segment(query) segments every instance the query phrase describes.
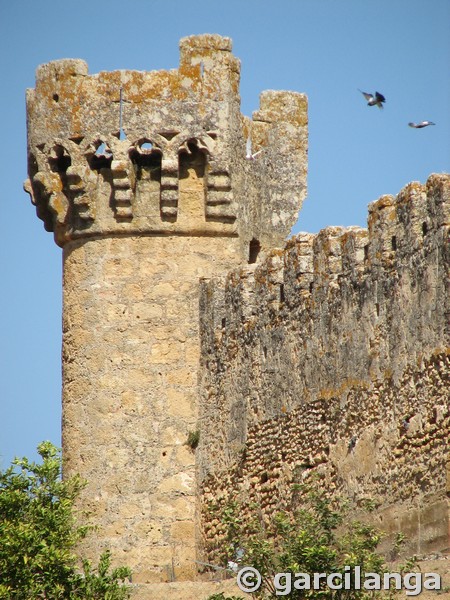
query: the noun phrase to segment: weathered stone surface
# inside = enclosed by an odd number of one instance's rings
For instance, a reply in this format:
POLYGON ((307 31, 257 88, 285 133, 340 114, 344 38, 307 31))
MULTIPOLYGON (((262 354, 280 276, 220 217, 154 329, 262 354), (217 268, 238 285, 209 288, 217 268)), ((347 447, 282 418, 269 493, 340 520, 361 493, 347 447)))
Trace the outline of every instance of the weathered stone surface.
POLYGON ((447 473, 450 427, 449 383, 448 214, 450 182, 449 175, 431 175, 426 185, 411 183, 395 198, 385 196, 370 206, 368 229, 329 227, 316 235, 300 234, 289 241, 283 250, 274 249, 262 263, 243 267, 222 278, 202 283, 201 308, 202 361, 201 440, 197 453, 204 506, 204 537, 210 547, 220 548, 223 531, 217 531, 208 508, 218 503, 222 507, 238 497, 250 513, 250 503, 259 502, 267 516, 296 502, 290 486, 318 474, 326 487, 351 498, 358 504, 369 498, 377 502, 384 517, 381 525, 391 533, 407 528, 410 551, 421 553, 448 547, 447 473))
POLYGON ((199 272, 205 275, 214 273, 220 264, 225 269, 238 260, 237 240, 233 238, 198 237, 194 239, 145 236, 131 237, 88 238, 67 243, 64 248, 63 417, 63 442, 66 473, 80 471, 90 483, 83 496, 83 506, 101 529, 85 550, 94 555, 102 547, 109 546, 117 557, 126 548, 122 561, 132 564, 136 582, 150 580, 158 581, 166 576, 166 565, 174 565, 177 577, 181 577, 180 548, 190 547, 191 560, 195 559, 195 535, 188 535, 193 529, 195 517, 195 456, 186 444, 189 432, 196 429, 198 410, 195 379, 186 368, 187 356, 198 343, 198 281, 190 272, 190 264, 194 261, 199 272), (128 292, 131 286, 145 292, 138 302, 128 292), (167 263, 167 268, 161 271, 157 256, 167 263), (180 310, 169 311, 169 302, 173 302, 180 310), (180 535, 179 523, 183 524, 185 535, 180 535))

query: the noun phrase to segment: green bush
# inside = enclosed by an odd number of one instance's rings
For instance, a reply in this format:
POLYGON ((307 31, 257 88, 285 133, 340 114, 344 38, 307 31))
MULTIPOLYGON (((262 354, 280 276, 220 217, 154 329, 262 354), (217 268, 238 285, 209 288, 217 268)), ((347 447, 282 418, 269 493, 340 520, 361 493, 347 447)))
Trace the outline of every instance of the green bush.
MULTIPOLYGON (((258 570, 262 578, 262 584, 258 591, 247 596, 256 598, 278 598, 274 584, 274 578, 277 573, 290 573, 294 582, 296 573, 307 573, 313 582, 313 573, 345 573, 345 567, 361 567, 361 572, 382 574, 389 570, 382 555, 376 551, 382 536, 378 530, 369 524, 350 519, 349 510, 344 504, 339 505, 318 491, 303 491, 301 508, 293 513, 283 512, 277 514, 268 522, 262 518, 262 512, 255 506, 253 523, 243 522, 237 503, 232 503, 222 511, 222 523, 226 525, 228 530, 226 551, 223 557, 223 563, 241 553, 241 566, 250 566, 258 570)), ((380 593, 365 589, 333 590, 326 586, 326 582, 322 580, 320 590, 295 589, 293 585, 290 593, 282 595, 285 599, 294 600, 313 598, 323 600, 363 600, 377 598, 380 593)), ((207 600, 235 600, 235 597, 229 597, 219 594, 207 600)), ((399 570, 403 572, 415 564, 411 561, 399 570)), ((394 590, 384 593, 384 599, 396 594, 394 590)), ((402 542, 399 536, 398 545, 402 542)))
POLYGON ((188 435, 187 442, 186 442, 189 447, 193 450, 195 450, 198 446, 200 439, 200 433, 199 429, 194 431, 190 431, 188 435))
POLYGON ((79 476, 61 480, 61 452, 49 442, 43 442, 38 447, 38 452, 42 459, 42 464, 31 462, 27 458, 15 459, 10 467, 0 473, 0 600, 123 600, 131 595, 124 579, 131 577, 130 569, 123 567, 110 571, 110 555, 107 551, 101 556, 98 567, 94 569, 88 560, 78 560, 74 552, 75 546, 93 527, 77 525, 74 509, 74 503, 84 485, 79 476))

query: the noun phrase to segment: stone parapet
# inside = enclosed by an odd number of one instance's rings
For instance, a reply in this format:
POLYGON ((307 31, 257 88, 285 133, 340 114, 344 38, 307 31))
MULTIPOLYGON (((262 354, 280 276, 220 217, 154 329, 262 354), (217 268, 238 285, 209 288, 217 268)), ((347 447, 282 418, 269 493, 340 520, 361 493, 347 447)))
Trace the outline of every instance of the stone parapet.
POLYGON ((273 249, 255 264, 241 267, 220 278, 203 280, 201 295, 201 429, 197 460, 204 507, 204 542, 211 561, 217 558, 225 530, 210 518, 212 506, 223 508, 238 497, 246 507, 241 517, 245 520, 256 502, 268 519, 278 509, 293 508, 292 485, 318 474, 325 488, 351 498, 358 505, 371 498, 379 504, 378 524, 392 535, 408 526, 410 552, 423 552, 448 548, 448 489, 446 481, 449 427, 448 385, 449 369, 449 210, 450 176, 431 175, 425 185, 410 183, 396 197, 386 196, 370 205, 368 229, 329 227, 314 235, 302 232, 288 241, 284 248, 273 249))
POLYGON ((354 227, 329 227, 316 234, 301 233, 289 240, 284 249, 273 249, 259 264, 242 267, 215 281, 205 281, 201 298, 205 351, 212 351, 211 328, 215 325, 215 339, 224 351, 229 337, 245 329, 258 332, 280 326, 298 315, 303 342, 309 350, 305 355, 315 359, 315 374, 310 380, 306 377, 302 397, 307 398, 312 390, 329 387, 347 377, 370 378, 390 369, 394 376, 401 373, 410 360, 445 344, 448 339, 448 300, 445 289, 448 264, 449 215, 448 211, 449 175, 431 175, 425 185, 414 183, 408 185, 395 197, 383 197, 369 206, 369 229, 354 227), (339 346, 332 363, 321 368, 321 357, 332 356, 339 346), (344 346, 356 355, 351 357, 343 352, 344 346))
POLYGON ((185 37, 180 44, 180 67, 174 70, 146 72, 121 70, 90 75, 83 60, 64 59, 39 66, 36 75, 36 88, 27 92, 29 178, 25 185, 47 230, 54 231, 56 242, 62 246, 70 240, 101 235, 181 235, 240 236, 242 259, 247 260, 249 242, 254 238, 265 248, 283 242, 295 221, 305 195, 307 163, 307 101, 305 95, 292 92, 264 92, 261 96, 261 105, 251 121, 241 115, 239 92, 240 62, 231 52, 231 39, 213 35, 185 37), (252 154, 261 151, 255 159, 246 158, 247 139, 253 140, 252 154))

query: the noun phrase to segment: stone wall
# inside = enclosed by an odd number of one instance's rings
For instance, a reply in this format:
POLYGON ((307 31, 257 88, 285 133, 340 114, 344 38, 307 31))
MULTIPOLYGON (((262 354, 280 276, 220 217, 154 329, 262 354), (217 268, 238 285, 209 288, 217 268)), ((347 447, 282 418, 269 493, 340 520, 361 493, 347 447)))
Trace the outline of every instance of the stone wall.
POLYGON ((408 549, 419 552, 448 547, 448 444, 450 421, 449 390, 449 304, 447 291, 449 256, 448 240, 450 180, 449 175, 431 175, 426 185, 411 183, 395 197, 384 197, 369 206, 368 229, 329 227, 316 235, 300 234, 290 240, 283 249, 273 250, 261 263, 233 271, 224 278, 204 282, 201 296, 202 372, 202 396, 200 420, 200 443, 197 457, 206 547, 212 559, 225 531, 209 509, 215 505, 225 507, 230 501, 241 500, 246 518, 249 503, 258 502, 267 517, 277 510, 295 505, 292 484, 308 480, 314 473, 328 489, 349 496, 357 506, 369 499, 378 506, 377 520, 389 534, 400 530, 411 536, 408 549))
POLYGON ((102 548, 110 548, 117 562, 133 565, 135 582, 177 578, 192 578, 195 573, 195 456, 187 443, 189 432, 196 430, 197 410, 197 368, 199 357, 198 332, 198 277, 219 272, 237 258, 237 243, 210 237, 182 238, 175 244, 172 239, 143 237, 89 239, 69 243, 64 247, 63 394, 63 432, 64 468, 66 473, 80 472, 89 483, 82 496, 82 509, 89 511, 89 519, 101 528, 101 535, 89 536, 90 543, 82 551, 95 557, 102 548))

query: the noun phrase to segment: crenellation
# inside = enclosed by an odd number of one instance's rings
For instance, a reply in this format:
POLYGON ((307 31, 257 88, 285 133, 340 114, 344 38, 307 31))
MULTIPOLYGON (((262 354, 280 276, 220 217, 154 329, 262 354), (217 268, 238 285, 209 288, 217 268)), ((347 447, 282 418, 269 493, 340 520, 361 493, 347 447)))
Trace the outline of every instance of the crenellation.
POLYGON ((252 141, 252 152, 261 151, 257 159, 249 162, 248 168, 259 180, 258 184, 260 198, 254 209, 258 211, 255 219, 259 224, 256 237, 263 245, 265 249, 279 245, 285 237, 269 242, 267 235, 271 236, 270 231, 280 229, 288 232, 296 221, 296 208, 302 201, 305 195, 305 186, 293 183, 292 174, 299 181, 305 181, 306 165, 305 156, 300 156, 298 149, 307 147, 307 97, 300 93, 268 90, 260 95, 260 108, 252 114, 252 122, 247 124, 252 141), (272 185, 267 187, 263 184, 265 172, 272 176, 272 185))
POLYGON ((449 226, 450 222, 450 217, 449 198, 450 192, 446 184, 446 176, 443 174, 433 174, 428 179, 426 184, 427 190, 427 213, 428 217, 431 221, 436 223, 436 227, 440 227, 449 226))
POLYGON ((395 198, 389 195, 385 195, 375 202, 369 204, 368 226, 370 242, 368 248, 368 259, 372 268, 389 269, 393 267, 396 248, 396 213, 395 198))
POLYGON ((342 235, 342 272, 341 279, 349 281, 349 283, 355 284, 363 278, 367 267, 369 242, 369 235, 367 229, 359 227, 348 227, 342 235))
MULTIPOLYGON (((385 197, 371 205, 368 230, 361 228, 327 228, 316 235, 300 234, 289 241, 281 254, 277 249, 257 263, 252 278, 242 279, 242 269, 231 274, 224 280, 208 283, 209 304, 202 304, 201 334, 209 329, 208 311, 213 307, 217 314, 227 314, 220 326, 220 337, 203 337, 202 355, 208 356, 208 366, 203 383, 214 403, 205 400, 201 406, 206 416, 217 406, 227 415, 231 404, 246 406, 245 390, 250 390, 260 406, 259 413, 249 412, 247 424, 240 434, 241 446, 246 443, 246 432, 253 422, 271 418, 273 414, 320 397, 337 397, 343 400, 349 388, 388 378, 397 385, 408 365, 442 348, 448 311, 442 266, 448 242, 438 235, 439 229, 431 223, 426 235, 436 241, 436 245, 416 243, 418 226, 411 236, 411 214, 420 225, 424 216, 423 208, 431 200, 422 193, 434 194, 430 179, 426 186, 410 185, 395 198, 385 197), (291 383, 284 399, 280 390, 280 369, 291 383), (402 242, 402 248, 392 249, 392 236, 402 242), (221 367, 216 373, 211 357, 217 357, 221 367), (263 372, 271 372, 270 379, 264 378, 263 372), (385 252, 382 262, 376 257, 385 252), (407 200, 408 213, 403 211, 407 200)), ((226 428, 222 435, 210 437, 208 431, 204 433, 209 450, 216 448, 202 467, 208 472, 219 467, 224 450, 220 445, 227 439, 226 428)), ((448 194, 449 178, 440 176, 440 197, 448 194)))
POLYGON ((203 35, 199 36, 191 36, 184 38, 180 41, 180 76, 184 82, 196 78, 200 84, 201 95, 219 101, 226 98, 230 94, 238 94, 239 90, 240 70, 240 61, 231 54, 232 43, 230 38, 223 37, 216 35, 203 35))
POLYGON ((285 278, 284 284, 285 288, 285 296, 290 307, 296 306, 310 296, 314 286, 313 245, 315 237, 314 234, 305 233, 301 233, 294 237, 287 243, 285 255, 285 272, 293 272, 293 277, 289 278, 285 278))
POLYGON ((85 61, 60 60, 37 68, 36 89, 27 93, 29 171, 31 176, 25 186, 47 228, 54 230, 56 242, 61 246, 73 239, 101 234, 147 233, 222 235, 239 236, 242 254, 246 254, 251 238, 268 248, 284 239, 295 220, 297 211, 305 195, 307 130, 306 98, 303 94, 268 92, 262 94, 259 115, 266 130, 264 152, 250 164, 245 158, 245 136, 249 121, 239 113, 239 62, 231 53, 231 41, 217 35, 185 37, 180 44, 180 65, 178 70, 155 72, 116 71, 89 75, 85 61), (183 188, 197 191, 196 210, 180 209, 183 188), (49 152, 56 144, 64 150, 56 171, 61 179, 45 176, 54 169, 49 152), (77 192, 66 185, 67 166, 76 167, 76 176, 80 178, 77 192), (145 213, 142 196, 150 191, 153 198, 159 193, 159 212, 152 202, 145 213))
POLYGON ((426 220, 426 211, 427 207, 426 194, 426 187, 418 183, 412 182, 402 190, 397 199, 396 208, 397 223, 396 246, 397 262, 401 262, 407 255, 416 250, 420 250, 424 243, 423 224, 426 220))

